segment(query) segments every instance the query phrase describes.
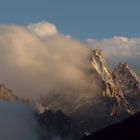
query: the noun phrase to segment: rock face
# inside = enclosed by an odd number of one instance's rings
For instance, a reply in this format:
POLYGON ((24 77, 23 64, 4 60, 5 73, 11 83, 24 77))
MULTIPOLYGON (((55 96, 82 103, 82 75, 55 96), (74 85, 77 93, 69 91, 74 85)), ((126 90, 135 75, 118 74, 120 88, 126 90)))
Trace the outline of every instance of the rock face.
POLYGON ((54 138, 57 138, 65 140, 75 140, 80 139, 80 135, 76 126, 75 127, 70 117, 66 116, 63 112, 59 110, 55 112, 54 112, 50 110, 45 110, 44 113, 38 114, 36 114, 37 119, 38 119, 41 126, 41 130, 42 140, 46 139, 50 139, 50 140, 54 138))
POLYGON ((120 89, 120 85, 116 82, 117 79, 114 80, 114 78, 112 72, 111 72, 107 63, 103 55, 103 54, 102 50, 96 49, 97 50, 92 50, 91 53, 91 64, 94 72, 95 71, 103 81, 104 86, 103 89, 103 96, 113 98, 115 99, 114 106, 112 110, 111 116, 112 115, 114 114, 116 109, 116 105, 118 105, 120 107, 125 109, 128 113, 133 114, 133 112, 131 108, 129 106, 128 102, 126 101, 121 88, 120 89))
POLYGON ((114 68, 113 73, 113 77, 116 84, 118 84, 118 85, 123 92, 125 96, 128 95, 132 96, 135 95, 140 94, 140 81, 138 77, 135 72, 131 69, 130 68, 127 63, 123 62, 121 63, 120 63, 114 68))
POLYGON ((91 53, 91 60, 92 70, 96 72, 97 74, 98 76, 99 74, 100 79, 102 79, 104 85, 103 92, 103 96, 114 97, 120 97, 124 99, 123 95, 119 89, 114 82, 112 75, 112 72, 111 72, 107 63, 103 55, 103 52, 101 50, 97 49, 98 50, 92 50, 91 53))
POLYGON ((140 81, 138 77, 135 72, 131 69, 130 68, 127 63, 123 62, 121 63, 120 63, 114 68, 113 73, 113 77, 114 81, 119 87, 123 93, 124 97, 125 95, 126 100, 132 104, 134 109, 135 109, 136 112, 139 111, 139 106, 140 108, 139 104, 140 98, 140 81))
POLYGON ((6 88, 5 85, 0 85, 0 100, 3 101, 16 101, 17 99, 17 98, 12 92, 12 90, 6 88))

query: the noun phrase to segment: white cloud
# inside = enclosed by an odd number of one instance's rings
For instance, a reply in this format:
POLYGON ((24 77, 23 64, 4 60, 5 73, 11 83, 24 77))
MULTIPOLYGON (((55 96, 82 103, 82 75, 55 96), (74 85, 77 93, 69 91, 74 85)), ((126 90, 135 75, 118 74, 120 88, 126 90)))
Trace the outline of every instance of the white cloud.
POLYGON ((139 72, 140 72, 139 62, 140 58, 140 38, 130 38, 119 36, 115 36, 115 37, 108 39, 99 40, 93 39, 88 39, 87 42, 88 46, 92 48, 98 48, 102 49, 105 53, 106 58, 107 58, 112 65, 113 65, 119 62, 120 61, 126 61, 131 66, 139 72))
POLYGON ((39 36, 42 37, 50 36, 55 35, 58 33, 57 29, 55 25, 44 21, 41 22, 28 25, 28 29, 30 30, 39 36))

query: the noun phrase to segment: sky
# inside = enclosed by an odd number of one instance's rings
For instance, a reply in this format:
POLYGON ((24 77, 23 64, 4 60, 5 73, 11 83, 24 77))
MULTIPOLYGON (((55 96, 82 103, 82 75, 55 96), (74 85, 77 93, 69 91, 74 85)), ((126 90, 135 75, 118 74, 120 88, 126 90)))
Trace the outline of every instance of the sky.
POLYGON ((75 38, 80 40, 84 40, 88 38, 94 38, 99 39, 110 38, 114 36, 136 37, 140 36, 140 7, 139 9, 140 1, 138 0, 0 0, 0 23, 9 24, 13 23, 14 24, 25 25, 42 21, 42 20, 47 21, 56 25, 59 31, 65 34, 69 34, 75 38))

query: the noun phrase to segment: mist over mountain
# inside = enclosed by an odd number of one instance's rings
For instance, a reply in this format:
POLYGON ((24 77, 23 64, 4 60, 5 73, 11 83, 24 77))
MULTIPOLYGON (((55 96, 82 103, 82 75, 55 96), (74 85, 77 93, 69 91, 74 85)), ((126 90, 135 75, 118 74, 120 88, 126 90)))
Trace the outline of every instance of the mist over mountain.
POLYGON ((1 71, 0 75, 2 83, 6 84, 9 88, 13 89, 16 94, 21 97, 35 99, 53 90, 62 92, 67 90, 74 90, 78 87, 79 89, 83 87, 84 90, 89 87, 96 90, 96 85, 91 87, 91 85, 88 81, 86 71, 89 66, 87 56, 88 58, 89 49, 79 42, 72 39, 68 39, 68 38, 60 34, 53 35, 45 38, 38 36, 31 31, 27 28, 14 25, 0 25, 0 41, 1 71), (10 73, 8 72, 10 68, 10 73), (15 79, 16 76, 16 81, 15 79))
MULTIPOLYGON (((128 62, 130 66, 132 65, 136 70, 139 74, 139 66, 137 61, 134 60, 139 59, 139 39, 129 39, 121 37, 115 37, 111 39, 100 41, 90 41, 90 43, 83 43, 65 35, 64 35, 58 31, 55 25, 45 22, 41 22, 36 24, 30 24, 29 26, 7 25, 0 25, 0 53, 1 71, 0 75, 1 79, 1 83, 6 84, 9 88, 13 90, 15 94, 21 97, 35 99, 53 90, 62 92, 66 90, 77 90, 77 88, 84 90, 91 88, 91 89, 96 91, 99 88, 98 83, 94 82, 95 87, 89 81, 87 71, 90 65, 88 60, 90 47, 93 48, 100 48, 104 50, 105 56, 109 61, 110 65, 114 67, 114 62, 124 61, 128 62)), ((93 74, 93 77, 96 78, 93 74)))
MULTIPOLYGON (((134 71, 125 63, 121 63, 115 67, 113 71, 110 70, 106 60, 105 59, 102 51, 98 49, 90 51, 89 60, 90 61, 89 74, 88 76, 91 77, 91 83, 98 82, 98 85, 100 85, 100 90, 96 91, 97 92, 95 97, 94 91, 90 93, 91 92, 84 93, 88 96, 82 96, 83 92, 77 92, 77 96, 74 96, 75 92, 71 93, 71 97, 66 94, 54 92, 50 92, 51 96, 45 96, 41 98, 38 102, 44 107, 44 113, 41 113, 39 119, 42 115, 47 117, 50 116, 50 112, 45 111, 50 109, 54 114, 55 119, 55 112, 60 110, 67 116, 63 117, 66 119, 71 118, 72 121, 70 123, 67 127, 69 128, 69 132, 71 132, 71 127, 75 124, 76 131, 79 138, 85 134, 89 134, 109 125, 113 124, 122 120, 134 114, 140 110, 139 105, 139 88, 140 82, 138 77, 134 71), (92 82, 92 74, 96 75, 96 82, 94 77, 92 82)), ((50 124, 51 118, 50 120, 45 120, 44 124, 47 128, 47 124, 51 125, 50 124)), ((62 120, 62 124, 66 124, 62 120)), ((69 133, 66 135, 68 136, 71 134, 69 133)), ((60 121, 59 120, 56 124, 60 121)), ((72 138, 75 139, 77 138, 72 138)))
POLYGON ((5 102, 0 103, 1 117, 0 121, 3 123, 0 127, 2 134, 1 138, 5 140, 13 139, 14 140, 19 139, 42 140, 46 139, 51 140, 77 140, 102 128, 120 121, 140 111, 140 82, 138 74, 132 70, 131 64, 139 74, 139 68, 138 61, 133 65, 134 60, 139 59, 139 39, 130 39, 123 37, 115 37, 111 39, 107 39, 98 41, 93 39, 88 39, 88 42, 81 42, 74 39, 68 35, 64 35, 58 31, 55 25, 45 22, 41 22, 36 24, 31 24, 27 26, 9 25, 0 25, 0 63, 1 67, 0 74, 0 100, 5 101, 5 102), (128 64, 130 61, 130 66, 125 62, 120 62, 120 60, 127 60, 128 64), (115 65, 116 61, 120 64, 115 65), (9 123, 11 127, 7 127, 9 123), (134 44, 134 49, 131 48, 134 44))
POLYGON ((35 120, 33 111, 30 107, 25 104, 19 102, 15 103, 6 102, 2 101, 0 101, 0 139, 3 140, 39 140, 39 125, 37 121, 35 120))

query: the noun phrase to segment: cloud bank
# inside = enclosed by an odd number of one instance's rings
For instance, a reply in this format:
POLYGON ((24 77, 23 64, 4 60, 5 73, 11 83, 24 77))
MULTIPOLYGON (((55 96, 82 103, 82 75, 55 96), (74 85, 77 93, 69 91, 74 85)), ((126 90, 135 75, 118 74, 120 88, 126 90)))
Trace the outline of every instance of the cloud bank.
POLYGON ((41 37, 45 37, 49 36, 56 35, 58 32, 55 25, 44 21, 37 23, 28 25, 28 27, 26 27, 34 33, 40 36, 41 37))
POLYGON ((34 98, 36 99, 49 93, 53 91, 59 93, 72 94, 76 98, 77 93, 79 92, 81 96, 79 100, 86 97, 90 99, 90 95, 95 96, 98 89, 98 84, 99 83, 95 82, 94 75, 89 78, 88 71, 90 66, 89 57, 89 48, 99 48, 103 49, 108 60, 113 65, 119 61, 126 61, 140 73, 139 61, 140 57, 140 38, 132 38, 120 37, 116 36, 110 39, 97 40, 95 39, 89 39, 83 43, 74 39, 70 36, 64 35, 58 31, 55 25, 43 21, 43 22, 27 25, 29 26, 7 25, 0 25, 0 83, 4 83, 7 87, 12 89, 15 94, 21 97, 30 98, 34 98))
POLYGON ((92 39, 87 39, 87 45, 91 48, 99 48, 103 50, 107 59, 108 59, 109 63, 113 66, 117 64, 117 63, 121 61, 125 61, 126 62, 140 74, 140 68, 139 64, 140 56, 140 38, 130 38, 119 36, 114 36, 113 38, 100 40, 92 39))
POLYGON ((60 33, 54 28, 55 26, 48 23, 40 22, 42 23, 33 24, 26 27, 19 26, 15 25, 0 25, 0 65, 1 69, 0 74, 0 82, 5 84, 7 87, 12 89, 16 95, 27 98, 38 98, 52 91, 55 91, 59 93, 64 93, 66 94, 71 91, 75 94, 79 91, 85 92, 90 89, 91 95, 96 88, 96 84, 91 84, 90 80, 88 79, 87 72, 90 66, 89 57, 89 49, 84 44, 69 37, 65 36, 60 33))

